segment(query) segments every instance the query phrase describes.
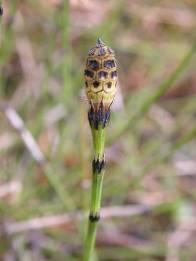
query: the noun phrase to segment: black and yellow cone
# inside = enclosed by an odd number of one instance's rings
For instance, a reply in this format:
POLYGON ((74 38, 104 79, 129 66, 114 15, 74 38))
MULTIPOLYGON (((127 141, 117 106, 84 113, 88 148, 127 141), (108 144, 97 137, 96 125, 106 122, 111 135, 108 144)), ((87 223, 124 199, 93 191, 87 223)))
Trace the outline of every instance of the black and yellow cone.
POLYGON ((109 119, 110 115, 110 107, 112 103, 116 93, 117 83, 117 68, 115 56, 114 51, 109 47, 104 44, 100 38, 99 38, 95 47, 91 48, 89 51, 86 63, 86 67, 84 72, 85 82, 85 87, 86 95, 88 99, 90 106, 88 116, 91 127, 92 125, 96 130, 100 124, 104 128, 109 119))

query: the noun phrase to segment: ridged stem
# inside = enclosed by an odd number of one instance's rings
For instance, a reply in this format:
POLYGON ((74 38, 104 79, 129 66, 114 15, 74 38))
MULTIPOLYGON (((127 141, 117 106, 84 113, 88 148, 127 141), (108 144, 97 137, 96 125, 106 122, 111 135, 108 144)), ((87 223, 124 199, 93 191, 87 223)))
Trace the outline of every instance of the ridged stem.
POLYGON ((88 228, 86 237, 84 255, 84 261, 93 261, 94 249, 96 239, 96 235, 97 227, 100 216, 101 199, 102 195, 103 180, 104 174, 105 159, 104 158, 105 136, 105 128, 103 128, 100 123, 98 129, 91 127, 93 139, 94 151, 94 158, 92 164, 92 182, 91 195, 90 212, 88 224, 88 228))

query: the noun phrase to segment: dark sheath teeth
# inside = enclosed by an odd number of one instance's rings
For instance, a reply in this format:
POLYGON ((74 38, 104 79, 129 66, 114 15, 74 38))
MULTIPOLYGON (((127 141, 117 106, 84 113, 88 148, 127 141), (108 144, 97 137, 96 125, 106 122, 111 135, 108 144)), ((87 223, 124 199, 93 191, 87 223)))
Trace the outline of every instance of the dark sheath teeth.
POLYGON ((0 16, 4 15, 3 14, 3 9, 1 5, 0 7, 0 16))
POLYGON ((96 130, 101 124, 102 128, 105 128, 106 124, 109 122, 110 116, 110 109, 105 110, 103 107, 103 105, 101 104, 98 110, 95 110, 91 107, 88 113, 88 119, 91 127, 95 128, 96 130))
POLYGON ((101 173, 101 172, 105 167, 105 160, 104 159, 101 161, 100 162, 98 158, 97 160, 94 159, 92 163, 93 173, 101 173))
POLYGON ((100 218, 100 215, 98 214, 90 214, 89 216, 89 220, 92 222, 98 222, 100 218))

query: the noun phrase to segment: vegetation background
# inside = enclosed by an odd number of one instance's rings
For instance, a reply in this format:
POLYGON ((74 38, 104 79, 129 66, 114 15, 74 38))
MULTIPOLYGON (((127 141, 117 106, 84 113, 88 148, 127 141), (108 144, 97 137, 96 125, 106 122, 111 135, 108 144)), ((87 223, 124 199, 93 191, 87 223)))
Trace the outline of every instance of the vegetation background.
POLYGON ((21 1, 1 1, 5 13, 0 18, 0 254, 0 260, 38 260, 81 260, 82 246, 87 224, 82 214, 88 212, 90 196, 92 147, 90 131, 87 120, 87 103, 81 91, 84 85, 83 70, 88 49, 94 46, 98 37, 115 50, 118 62, 120 90, 116 98, 110 123, 107 129, 107 168, 104 182, 102 219, 99 226, 96 251, 98 260, 165 260, 170 261, 185 260, 196 260, 196 224, 194 220, 196 213, 196 145, 194 139, 196 135, 196 71, 195 46, 196 18, 196 4, 194 0, 164 0, 132 1, 128 0, 112 1, 69 0, 69 2, 60 0, 32 0, 21 1))

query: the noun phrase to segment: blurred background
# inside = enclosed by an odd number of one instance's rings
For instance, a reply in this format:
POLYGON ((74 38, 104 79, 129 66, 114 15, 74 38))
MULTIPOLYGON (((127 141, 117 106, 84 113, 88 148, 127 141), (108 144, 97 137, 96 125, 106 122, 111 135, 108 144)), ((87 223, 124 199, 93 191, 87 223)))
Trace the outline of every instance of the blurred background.
POLYGON ((195 54, 196 10, 196 2, 192 0, 155 0, 142 1, 130 0, 109 1, 99 0, 72 0, 68 1, 56 0, 13 1, 1 1, 4 11, 0 19, 0 260, 10 261, 43 260, 81 260, 81 256, 87 219, 85 215, 89 208, 91 177, 92 141, 87 119, 88 105, 82 91, 84 85, 83 74, 86 56, 89 49, 94 46, 98 37, 115 50, 118 62, 119 80, 119 91, 114 103, 112 116, 107 131, 107 147, 106 151, 107 167, 104 181, 102 218, 99 227, 96 248, 97 260, 155 260, 178 261, 196 260, 196 223, 194 219, 196 212, 196 143, 194 139, 196 135, 196 58, 195 54))

